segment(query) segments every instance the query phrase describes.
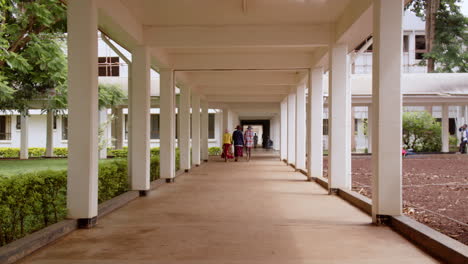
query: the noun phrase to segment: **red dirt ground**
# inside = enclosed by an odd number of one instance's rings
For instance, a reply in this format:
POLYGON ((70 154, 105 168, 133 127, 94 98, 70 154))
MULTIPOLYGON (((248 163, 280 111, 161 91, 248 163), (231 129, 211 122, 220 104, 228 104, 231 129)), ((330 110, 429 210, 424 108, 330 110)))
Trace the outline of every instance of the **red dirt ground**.
MULTIPOLYGON (((454 154, 435 154, 433 155, 412 155, 408 156, 403 159, 403 212, 408 216, 426 225, 467 245, 468 245, 468 155, 454 154)), ((370 156, 353 156, 352 163, 352 189, 357 192, 370 198, 371 196, 371 163, 370 156)), ((324 174, 327 178, 327 157, 324 160, 324 174)))

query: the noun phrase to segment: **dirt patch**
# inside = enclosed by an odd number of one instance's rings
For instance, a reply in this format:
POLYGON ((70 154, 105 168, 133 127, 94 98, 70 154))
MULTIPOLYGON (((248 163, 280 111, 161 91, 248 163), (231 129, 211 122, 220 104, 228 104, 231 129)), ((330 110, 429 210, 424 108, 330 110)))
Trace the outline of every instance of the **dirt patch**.
MULTIPOLYGON (((467 245, 468 245, 468 155, 454 154, 435 154, 433 155, 412 155, 403 159, 403 211, 406 215, 467 245)), ((370 198, 371 196, 371 179, 372 175, 371 168, 371 160, 370 156, 358 156, 353 158, 352 163, 352 189, 357 192, 370 198)), ((327 177, 327 163, 325 157, 324 164, 324 176, 327 177)))

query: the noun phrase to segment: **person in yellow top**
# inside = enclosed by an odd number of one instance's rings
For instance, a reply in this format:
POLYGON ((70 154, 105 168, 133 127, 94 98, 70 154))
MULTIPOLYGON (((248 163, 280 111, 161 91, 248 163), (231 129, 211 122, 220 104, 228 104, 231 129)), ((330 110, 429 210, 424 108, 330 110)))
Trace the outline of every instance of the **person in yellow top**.
POLYGON ((232 140, 232 136, 228 129, 226 129, 224 134, 223 135, 223 149, 221 157, 225 159, 225 162, 229 161, 227 160, 233 158, 231 150, 232 140))

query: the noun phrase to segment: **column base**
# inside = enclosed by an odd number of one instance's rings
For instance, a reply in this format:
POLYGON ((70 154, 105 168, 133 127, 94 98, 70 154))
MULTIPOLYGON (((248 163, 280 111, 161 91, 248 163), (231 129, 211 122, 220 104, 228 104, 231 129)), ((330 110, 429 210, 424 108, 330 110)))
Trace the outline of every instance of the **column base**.
POLYGON ((338 193, 339 189, 337 188, 330 188, 329 191, 329 195, 338 195, 338 193))
POLYGON ((77 220, 78 224, 78 228, 81 229, 89 229, 95 227, 97 223, 97 216, 96 216, 92 218, 81 218, 77 220))
POLYGON ((144 197, 148 195, 148 190, 140 190, 139 192, 139 196, 142 197, 144 197))
POLYGON ((208 162, 207 158, 205 161, 204 159, 204 162, 208 162))
POLYGON ((391 217, 387 215, 376 215, 375 224, 378 225, 389 225, 391 217))
POLYGON ((175 178, 166 178, 166 183, 174 183, 175 182, 175 178))
POLYGON ((310 182, 314 181, 313 177, 308 177, 307 181, 310 182))
POLYGON ((187 173, 189 172, 189 169, 185 169, 184 172, 187 173))
POLYGON ((199 167, 201 165, 199 164, 195 164, 195 167, 199 167))

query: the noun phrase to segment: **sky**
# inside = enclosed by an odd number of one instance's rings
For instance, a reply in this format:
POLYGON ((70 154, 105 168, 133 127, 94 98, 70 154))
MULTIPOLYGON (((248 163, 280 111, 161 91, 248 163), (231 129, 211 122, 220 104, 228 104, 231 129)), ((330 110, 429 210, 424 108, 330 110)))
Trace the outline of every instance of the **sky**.
POLYGON ((462 4, 461 5, 461 9, 462 13, 466 16, 468 16, 468 0, 463 0, 462 4))

